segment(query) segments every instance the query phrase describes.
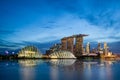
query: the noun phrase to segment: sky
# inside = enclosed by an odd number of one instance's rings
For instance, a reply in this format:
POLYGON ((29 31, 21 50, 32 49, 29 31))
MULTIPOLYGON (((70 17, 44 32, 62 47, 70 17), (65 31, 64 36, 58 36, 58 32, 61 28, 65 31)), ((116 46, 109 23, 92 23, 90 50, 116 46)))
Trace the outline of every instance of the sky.
POLYGON ((35 43, 36 44, 40 46, 40 45, 58 41, 62 38, 66 36, 70 36, 76 34, 88 34, 89 36, 85 38, 86 41, 93 42, 107 42, 109 43, 120 42, 120 0, 0 0, 0 51, 4 50, 9 49, 15 50, 23 47, 29 44, 35 43))

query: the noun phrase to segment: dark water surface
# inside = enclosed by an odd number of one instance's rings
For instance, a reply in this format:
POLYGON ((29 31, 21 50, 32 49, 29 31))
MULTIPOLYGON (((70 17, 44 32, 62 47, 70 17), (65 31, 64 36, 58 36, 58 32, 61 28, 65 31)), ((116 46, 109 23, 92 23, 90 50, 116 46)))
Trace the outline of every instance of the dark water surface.
POLYGON ((84 60, 66 59, 61 59, 63 60, 57 59, 53 59, 51 60, 13 60, 9 61, 5 60, 0 61, 0 80, 120 80, 120 61, 114 61, 96 60, 84 60))

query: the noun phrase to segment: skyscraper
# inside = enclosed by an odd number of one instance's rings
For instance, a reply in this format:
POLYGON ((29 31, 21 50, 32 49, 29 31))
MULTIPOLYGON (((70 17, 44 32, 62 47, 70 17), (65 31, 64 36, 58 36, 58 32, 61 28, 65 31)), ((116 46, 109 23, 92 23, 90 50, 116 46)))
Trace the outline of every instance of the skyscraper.
POLYGON ((90 43, 88 42, 86 46, 86 53, 90 53, 90 43))
POLYGON ((108 53, 108 47, 106 42, 104 42, 104 54, 107 55, 108 53))
POLYGON ((76 56, 78 56, 82 55, 83 51, 83 43, 82 45, 83 41, 83 37, 80 36, 76 36, 76 41, 75 48, 75 52, 76 56))
POLYGON ((98 52, 101 50, 101 43, 98 43, 98 48, 97 46, 98 52))
POLYGON ((61 41, 62 45, 61 50, 66 50, 72 52, 73 52, 76 57, 80 57, 84 52, 83 45, 83 38, 84 36, 88 36, 89 35, 81 34, 77 34, 79 35, 75 35, 67 37, 62 38, 61 41), (75 48, 74 45, 74 41, 75 43, 75 48))
POLYGON ((63 50, 67 50, 67 37, 65 37, 61 39, 62 46, 61 49, 63 50))
POLYGON ((74 43, 74 39, 71 35, 71 37, 68 37, 67 40, 67 50, 73 53, 74 43))
POLYGON ((83 45, 83 37, 85 36, 89 36, 84 34, 80 34, 78 35, 74 35, 76 39, 75 48, 75 52, 74 53, 76 57, 80 57, 84 52, 83 45))

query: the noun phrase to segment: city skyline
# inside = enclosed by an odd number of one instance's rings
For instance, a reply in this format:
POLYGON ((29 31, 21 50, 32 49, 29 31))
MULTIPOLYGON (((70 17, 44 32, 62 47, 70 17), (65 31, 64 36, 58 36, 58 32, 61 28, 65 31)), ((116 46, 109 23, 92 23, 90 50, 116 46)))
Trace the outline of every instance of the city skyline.
POLYGON ((59 42, 59 40, 63 37, 81 33, 89 34, 89 36, 85 38, 86 41, 93 42, 119 42, 120 40, 120 26, 119 28, 120 22, 119 23, 120 17, 120 0, 90 0, 42 0, 38 1, 38 0, 11 0, 1 0, 0 3, 0 11, 1 11, 0 15, 1 19, 0 20, 0 49, 14 49, 12 50, 18 49, 26 45, 28 45, 34 43, 37 45, 40 44, 45 44, 51 42, 59 42))

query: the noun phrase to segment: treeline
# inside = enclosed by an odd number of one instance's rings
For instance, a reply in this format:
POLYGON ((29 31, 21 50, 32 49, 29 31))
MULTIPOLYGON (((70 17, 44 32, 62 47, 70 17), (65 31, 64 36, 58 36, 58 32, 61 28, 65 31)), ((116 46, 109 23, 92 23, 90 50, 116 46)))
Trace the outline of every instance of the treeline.
POLYGON ((4 55, 0 54, 0 59, 17 59, 18 57, 18 55, 16 54, 4 55))

